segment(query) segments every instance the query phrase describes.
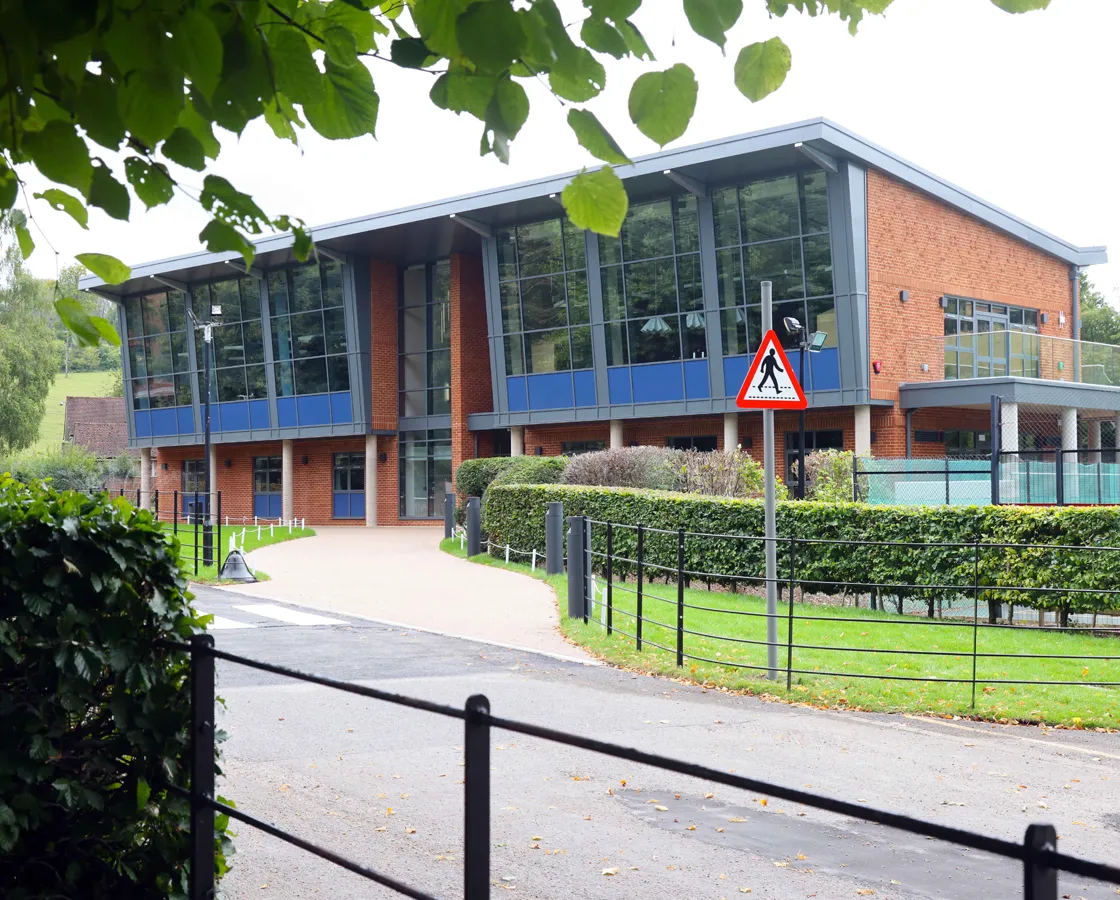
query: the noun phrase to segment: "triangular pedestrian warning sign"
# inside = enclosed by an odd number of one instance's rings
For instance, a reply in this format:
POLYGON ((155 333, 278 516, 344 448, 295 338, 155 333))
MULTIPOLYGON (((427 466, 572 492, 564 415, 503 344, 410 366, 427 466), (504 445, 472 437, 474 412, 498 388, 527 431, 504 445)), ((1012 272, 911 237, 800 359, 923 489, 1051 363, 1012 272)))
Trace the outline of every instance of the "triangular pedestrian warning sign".
POLYGON ((764 337, 736 399, 737 407, 745 409, 788 409, 799 410, 807 407, 807 401, 774 330, 769 330, 764 337))

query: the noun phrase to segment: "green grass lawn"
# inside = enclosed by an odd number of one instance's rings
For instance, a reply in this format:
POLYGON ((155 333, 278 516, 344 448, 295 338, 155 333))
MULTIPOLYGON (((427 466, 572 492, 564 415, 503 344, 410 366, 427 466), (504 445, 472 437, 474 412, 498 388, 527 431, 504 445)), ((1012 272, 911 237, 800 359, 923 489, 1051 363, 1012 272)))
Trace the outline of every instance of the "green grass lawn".
MULTIPOLYGON (((198 568, 195 572, 196 539, 194 525, 189 526, 180 521, 175 538, 179 541, 180 555, 191 581, 203 583, 219 583, 216 565, 203 566, 202 527, 198 528, 197 546, 198 568)), ((261 547, 315 535, 313 528, 298 528, 276 527, 270 537, 268 526, 261 526, 261 538, 257 537, 257 527, 245 527, 244 550, 247 554, 261 547)), ((238 549, 242 547, 241 535, 243 526, 231 526, 221 528, 221 557, 224 561, 229 546, 230 534, 236 534, 238 538, 238 549)), ((172 524, 164 522, 161 527, 172 537, 172 524)), ((214 531, 216 549, 217 533, 216 527, 214 531)), ((259 578, 263 573, 255 572, 259 578)))
POLYGON ((34 451, 48 450, 59 446, 63 440, 64 418, 64 404, 67 396, 108 396, 112 385, 113 372, 79 372, 68 375, 57 374, 45 401, 45 413, 40 425, 39 440, 30 448, 34 451))
MULTIPOLYGON (((676 584, 646 584, 643 608, 643 651, 635 647, 636 583, 616 584, 612 591, 614 634, 607 636, 597 604, 593 622, 567 619, 567 576, 544 576, 542 560, 534 576, 548 582, 558 595, 563 633, 598 656, 628 669, 688 678, 696 682, 826 707, 980 717, 988 720, 1040 722, 1078 727, 1120 728, 1120 688, 1090 686, 1085 682, 1120 682, 1120 636, 1106 637, 1023 628, 978 627, 975 634, 978 654, 1037 654, 1052 658, 1033 660, 978 656, 975 708, 972 704, 973 627, 923 623, 944 622, 853 608, 795 603, 791 687, 786 690, 788 603, 780 604, 778 627, 780 678, 769 682, 765 676, 767 647, 758 643, 766 640, 765 600, 757 596, 686 589, 685 604, 707 609, 685 609, 685 665, 675 665, 677 594, 676 584), (1027 680, 1080 682, 1061 686, 990 683, 1027 680), (964 684, 936 682, 934 678, 964 680, 964 684)), ((443 540, 444 551, 465 558, 457 540, 443 540)), ((505 568, 505 562, 482 554, 471 561, 505 568)), ((529 565, 511 562, 508 568, 529 574, 529 565)))

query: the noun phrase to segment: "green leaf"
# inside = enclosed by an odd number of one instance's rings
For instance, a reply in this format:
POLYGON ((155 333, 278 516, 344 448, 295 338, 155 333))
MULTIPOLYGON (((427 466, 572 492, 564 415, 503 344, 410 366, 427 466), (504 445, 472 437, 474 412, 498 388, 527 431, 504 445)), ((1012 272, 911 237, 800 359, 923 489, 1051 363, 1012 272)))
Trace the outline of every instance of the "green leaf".
POLYGON ((149 208, 169 202, 174 194, 174 183, 164 166, 160 164, 151 164, 139 157, 128 157, 124 163, 126 176, 140 200, 149 208))
POLYGON ((619 30, 603 19, 593 15, 584 20, 580 34, 583 41, 590 49, 609 54, 618 59, 625 57, 630 51, 626 40, 619 30))
POLYGON ((436 105, 457 112, 466 112, 484 121, 498 85, 498 77, 489 75, 475 75, 460 71, 453 71, 440 76, 433 86, 430 96, 436 105))
POLYGON ((288 27, 276 27, 265 30, 269 40, 268 50, 275 76, 277 90, 285 94, 298 104, 321 102, 324 94, 324 79, 313 57, 308 41, 300 32, 288 27))
POLYGON ((726 32, 735 24, 742 12, 743 6, 742 0, 684 0, 684 10, 690 25, 695 33, 713 42, 723 50, 726 42, 726 32))
POLYGON ((15 172, 0 158, 0 213, 8 210, 14 205, 18 197, 19 181, 15 172))
POLYGON ((144 778, 138 778, 136 788, 136 796, 137 810, 142 810, 147 806, 151 792, 150 786, 144 778))
POLYGON ((461 53, 474 63, 478 71, 496 74, 505 71, 513 61, 519 58, 526 39, 519 16, 512 8, 508 0, 484 0, 472 4, 456 19, 456 36, 461 53))
POLYGON ((119 220, 128 221, 130 208, 130 198, 127 188, 116 179, 106 165, 99 160, 95 160, 94 172, 89 197, 89 204, 102 209, 110 216, 119 220))
POLYGON ((679 137, 685 132, 695 109, 698 87, 693 71, 686 65, 679 63, 662 72, 648 72, 638 77, 633 84, 629 97, 629 112, 631 119, 642 133, 662 146, 679 137))
POLYGON ((652 61, 655 57, 641 33, 636 26, 628 20, 617 23, 617 28, 625 40, 629 50, 637 59, 646 59, 652 61))
POLYGON ((620 232, 628 207, 628 198, 622 182, 608 165, 596 171, 581 170, 562 191, 562 203, 575 227, 591 230, 602 235, 617 236, 620 232))
POLYGON ((597 158, 613 164, 628 164, 630 160, 592 112, 588 110, 570 109, 567 118, 569 125, 575 133, 580 144, 597 158))
POLYGON ((471 5, 471 0, 414 0, 410 5, 412 18, 425 44, 436 54, 452 59, 460 55, 456 26, 458 17, 471 5))
POLYGON ((349 33, 358 53, 367 53, 375 49, 375 31, 381 34, 389 34, 389 29, 365 8, 368 4, 346 0, 341 3, 333 2, 326 4, 326 14, 322 20, 328 30, 336 28, 343 28, 349 33))
POLYGON ((110 345, 119 347, 121 343, 121 338, 116 328, 111 322, 104 318, 99 316, 91 316, 90 320, 97 329, 103 339, 110 345))
POLYGON ((507 78, 498 83, 491 106, 491 114, 487 116, 487 124, 510 139, 515 137, 526 121, 529 113, 529 101, 523 86, 517 82, 507 78))
POLYGON ((33 195, 37 199, 45 199, 53 209, 67 213, 72 218, 84 229, 88 229, 88 210, 82 201, 60 189, 52 188, 33 195))
POLYGON ((12 209, 9 215, 9 219, 15 231, 18 243, 23 259, 29 258, 33 251, 35 246, 34 242, 27 227, 27 218, 24 212, 19 209, 12 209))
POLYGON ((207 158, 216 159, 220 152, 220 145, 213 132, 211 123, 200 115, 193 102, 188 101, 180 115, 179 120, 180 125, 190 131, 199 141, 207 158))
POLYGON ((72 124, 58 120, 54 120, 47 123, 41 131, 25 133, 23 140, 23 148, 44 176, 54 182, 76 188, 87 197, 92 177, 92 167, 87 146, 72 124))
POLYGON ((254 246, 231 225, 217 218, 211 220, 199 234, 199 238, 211 252, 235 251, 241 254, 246 266, 251 266, 255 253, 254 246))
POLYGON ((129 132, 151 149, 168 136, 176 126, 185 102, 185 97, 181 74, 172 69, 159 68, 146 70, 137 70, 128 75, 120 92, 120 110, 123 121, 129 132))
POLYGON ((782 85, 791 67, 791 53, 786 44, 777 36, 764 42, 757 42, 745 47, 740 51, 734 67, 734 78, 736 86, 751 102, 758 102, 782 85))
POLYGON ((642 5, 641 0, 584 0, 584 5, 596 16, 609 18, 617 22, 627 18, 635 13, 642 5))
POLYGON ((277 137, 283 140, 288 140, 298 145, 297 135, 293 126, 304 127, 304 124, 291 104, 283 94, 277 93, 273 100, 266 102, 264 106, 264 117, 266 122, 277 137))
POLYGON ((130 276, 130 268, 122 262, 114 257, 105 254, 93 253, 76 254, 75 259, 107 284, 118 284, 127 280, 130 276))
MULTIPOLYGON (((101 333, 92 321, 79 301, 71 297, 64 297, 54 302, 55 309, 65 327, 75 335, 81 346, 95 347, 100 343, 101 333)), ((76 665, 80 665, 79 661, 82 656, 78 653, 74 653, 74 661, 76 665)))
POLYGON ((196 85, 204 96, 209 99, 218 85, 222 71, 223 49, 221 37, 216 26, 208 16, 194 9, 187 8, 178 20, 176 27, 171 33, 171 48, 177 62, 187 75, 192 84, 196 85))
POLYGON ((605 88, 606 74, 603 67, 587 48, 578 48, 570 62, 558 62, 549 73, 549 83, 552 90, 561 97, 574 102, 585 102, 594 98, 605 88))
POLYGON ((324 48, 327 56, 334 64, 345 69, 358 63, 358 48, 353 34, 345 28, 340 26, 325 28, 323 34, 324 48))
POLYGON ((390 48, 390 59, 400 67, 422 69, 436 62, 438 58, 430 52, 425 44, 420 38, 411 37, 392 41, 390 48))
POLYGON ((213 213, 218 219, 234 225, 254 234, 259 234, 264 226, 270 224, 268 217, 250 195, 239 191, 224 177, 208 174, 204 180, 200 201, 204 209, 213 213))
POLYGON ((75 111, 78 122, 92 140, 107 148, 115 150, 119 148, 125 136, 125 127, 119 113, 117 88, 109 78, 103 75, 88 73, 82 81, 75 106, 75 111))
POLYGON ((992 3, 1002 10, 1011 13, 1019 13, 1047 9, 1050 4, 1050 0, 991 0, 992 3))
POLYGON ((189 129, 181 126, 175 129, 163 143, 160 149, 163 155, 169 159, 185 167, 198 171, 204 170, 206 166, 205 152, 202 144, 189 129))
POLYGON ((357 137, 366 134, 374 135, 379 101, 370 72, 365 65, 355 65, 348 68, 340 68, 327 58, 323 97, 313 102, 304 102, 303 107, 308 123, 323 137, 333 140, 357 137))

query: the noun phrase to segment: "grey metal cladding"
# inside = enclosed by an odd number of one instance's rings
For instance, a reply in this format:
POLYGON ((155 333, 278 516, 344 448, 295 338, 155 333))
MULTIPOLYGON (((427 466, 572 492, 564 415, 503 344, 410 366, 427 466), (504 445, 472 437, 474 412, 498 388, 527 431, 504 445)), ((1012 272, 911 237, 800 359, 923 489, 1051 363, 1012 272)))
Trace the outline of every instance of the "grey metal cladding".
POLYGON ((852 403, 865 403, 870 388, 868 281, 866 190, 866 169, 848 162, 842 162, 837 174, 827 173, 830 238, 833 264, 834 284, 841 371, 840 376, 841 389, 852 403))
POLYGON ((1009 376, 1007 377, 952 380, 923 383, 905 383, 900 386, 900 406, 904 409, 935 407, 988 406, 993 394, 1008 402, 1120 412, 1120 387, 1070 382, 1060 382, 1009 376))

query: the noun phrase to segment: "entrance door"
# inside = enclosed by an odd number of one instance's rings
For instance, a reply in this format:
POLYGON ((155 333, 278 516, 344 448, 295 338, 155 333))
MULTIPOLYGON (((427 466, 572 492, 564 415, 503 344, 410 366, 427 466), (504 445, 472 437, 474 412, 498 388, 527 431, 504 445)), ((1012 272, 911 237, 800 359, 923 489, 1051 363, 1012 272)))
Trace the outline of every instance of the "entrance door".
POLYGON ((1004 317, 986 315, 976 315, 976 377, 993 377, 1006 376, 1008 372, 1008 323, 1004 317))

